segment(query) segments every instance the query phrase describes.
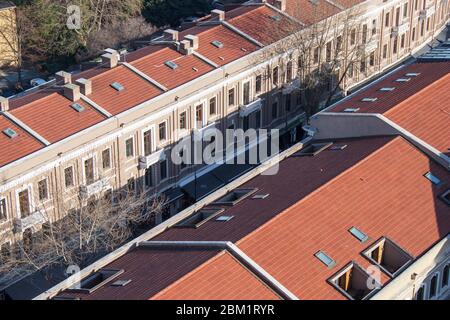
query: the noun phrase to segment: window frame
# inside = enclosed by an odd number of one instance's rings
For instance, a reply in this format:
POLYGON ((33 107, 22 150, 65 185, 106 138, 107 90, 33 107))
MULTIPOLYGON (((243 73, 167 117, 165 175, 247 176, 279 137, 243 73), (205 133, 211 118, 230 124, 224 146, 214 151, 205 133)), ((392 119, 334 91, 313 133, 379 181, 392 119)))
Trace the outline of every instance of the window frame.
POLYGON ((0 222, 2 222, 8 220, 8 205, 7 198, 5 197, 0 197, 0 222))
POLYGON ((107 147, 109 148, 103 149, 101 154, 102 158, 102 169, 106 171, 111 169, 112 167, 112 156, 111 147, 107 147), (109 166, 105 167, 105 159, 104 154, 107 150, 108 154, 108 165, 109 166))
POLYGON ((63 172, 64 176, 64 183, 65 189, 69 189, 75 186, 75 182, 74 165, 70 165, 70 166, 65 167, 63 172), (68 186, 66 177, 67 179, 66 171, 67 169, 71 169, 71 184, 69 185, 68 186))
POLYGON ((95 154, 91 154, 82 158, 82 166, 83 180, 85 185, 89 185, 95 182, 98 176, 97 167, 96 162, 97 164, 97 159, 95 154), (92 175, 93 175, 91 183, 88 183, 87 178, 86 165, 86 161, 91 160, 92 158, 92 175))
POLYGON ((50 200, 49 187, 49 181, 48 177, 45 177, 41 179, 37 182, 38 189, 37 187, 38 193, 38 197, 39 201, 45 201, 43 202, 50 200), (41 198, 41 188, 40 183, 44 181, 45 183, 45 193, 46 193, 44 198, 41 198))
POLYGON ((20 219, 26 218, 32 214, 33 214, 35 206, 34 204, 33 193, 33 188, 31 184, 29 184, 25 186, 16 190, 16 206, 18 215, 20 219), (27 215, 23 215, 22 212, 20 204, 20 200, 19 196, 21 192, 25 191, 26 190, 28 194, 28 203, 29 211, 27 215))
POLYGON ((124 140, 125 146, 125 155, 126 159, 130 159, 134 158, 136 153, 135 152, 135 140, 134 136, 131 136, 124 140), (127 142, 131 140, 131 144, 132 148, 130 156, 128 153, 128 148, 127 142))
POLYGON ((160 144, 164 142, 168 141, 168 121, 166 120, 164 120, 158 123, 158 139, 160 144), (161 125, 164 125, 163 130, 164 128, 164 136, 165 137, 161 138, 161 125))

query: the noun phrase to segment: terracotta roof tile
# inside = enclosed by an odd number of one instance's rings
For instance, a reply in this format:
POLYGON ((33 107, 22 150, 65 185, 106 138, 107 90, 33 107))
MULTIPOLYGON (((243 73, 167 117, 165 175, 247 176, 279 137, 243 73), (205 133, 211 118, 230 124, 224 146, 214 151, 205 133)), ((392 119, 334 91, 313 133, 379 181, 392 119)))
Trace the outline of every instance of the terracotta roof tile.
POLYGON ((156 295, 151 298, 155 300, 275 300, 279 300, 281 298, 275 293, 253 274, 236 260, 232 255, 227 252, 223 252, 211 259, 156 295))
POLYGON ((16 125, 4 116, 0 114, 0 150, 2 150, 0 153, 0 167, 1 167, 11 162, 19 159, 40 149, 45 146, 39 141, 16 125), (19 135, 14 138, 9 138, 3 131, 9 128, 12 129, 19 135))
POLYGON ((71 107, 72 102, 60 94, 55 92, 45 97, 11 111, 12 114, 51 143, 56 142, 98 123, 106 118, 89 105, 81 101, 76 102, 86 109, 82 112, 78 112, 71 107))
POLYGON ((296 18, 305 24, 310 25, 316 22, 320 21, 337 13, 341 11, 338 7, 324 0, 316 0, 317 4, 313 4, 312 1, 306 0, 287 0, 286 8, 286 12, 290 15, 296 18))

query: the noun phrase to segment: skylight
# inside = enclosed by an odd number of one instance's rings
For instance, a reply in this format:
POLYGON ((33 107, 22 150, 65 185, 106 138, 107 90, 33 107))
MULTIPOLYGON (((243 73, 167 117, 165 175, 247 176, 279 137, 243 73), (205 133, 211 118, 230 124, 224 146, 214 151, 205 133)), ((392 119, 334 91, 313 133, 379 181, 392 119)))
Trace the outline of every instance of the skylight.
POLYGON ((395 87, 384 87, 379 90, 381 91, 391 91, 395 90, 395 87))
POLYGON ((394 81, 398 82, 406 82, 410 81, 410 78, 399 78, 394 81))
POLYGON ((346 148, 347 146, 347 144, 335 144, 337 145, 333 145, 330 149, 331 150, 342 150, 346 148))
POLYGON ((221 222, 226 222, 231 220, 234 216, 230 215, 222 215, 224 216, 220 216, 215 220, 221 222))
POLYGON ((117 82, 115 82, 111 84, 111 87, 118 91, 120 91, 124 90, 124 86, 117 82))
POLYGON ((374 97, 376 98, 365 97, 367 98, 364 98, 360 101, 367 102, 373 102, 377 101, 378 98, 374 97))
POLYGON ((331 268, 336 265, 335 261, 324 252, 323 251, 319 251, 315 253, 316 258, 317 258, 329 268, 331 268))
POLYGON ((72 102, 71 107, 74 109, 78 112, 82 112, 86 109, 83 106, 78 103, 73 103, 72 102))
POLYGON ((367 241, 369 237, 364 233, 354 226, 349 229, 349 232, 361 242, 363 242, 367 241))
POLYGON ((272 14, 271 19, 275 21, 280 21, 281 19, 282 18, 278 15, 273 15, 272 14))
POLYGON ((348 108, 344 109, 344 112, 357 112, 361 109, 359 108, 348 108))
POLYGON ((223 47, 223 43, 218 40, 215 40, 210 43, 217 48, 221 48, 223 47))
POLYGON ((8 136, 8 137, 12 139, 13 138, 17 137, 18 135, 16 131, 10 128, 8 128, 4 130, 3 133, 8 136))
POLYGON ((438 185, 442 182, 441 181, 438 177, 434 175, 430 172, 427 172, 424 176, 433 183, 433 184, 438 185))
POLYGON ((167 61, 166 60, 165 65, 172 69, 174 69, 178 68, 178 65, 172 61, 167 61))
POLYGON ((406 73, 405 76, 410 77, 415 77, 420 75, 420 73, 406 73))
POLYGON ((268 197, 270 195, 268 194, 257 194, 252 197, 254 199, 264 199, 268 197))

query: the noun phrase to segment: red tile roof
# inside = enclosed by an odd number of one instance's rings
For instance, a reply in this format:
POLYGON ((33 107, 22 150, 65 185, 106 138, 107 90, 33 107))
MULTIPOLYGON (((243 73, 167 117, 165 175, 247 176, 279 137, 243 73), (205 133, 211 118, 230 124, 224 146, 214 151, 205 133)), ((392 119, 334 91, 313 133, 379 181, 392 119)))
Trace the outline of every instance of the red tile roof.
POLYGON ((301 299, 341 299, 346 298, 327 283, 327 279, 352 260, 365 267, 369 264, 361 255, 362 251, 380 237, 386 235, 414 257, 420 256, 435 243, 450 232, 450 218, 447 205, 437 197, 450 187, 450 173, 430 159, 402 138, 398 137, 353 167, 286 210, 238 243, 239 247, 257 263, 301 299), (314 255, 318 250, 323 250, 336 261, 336 266, 329 270, 314 255), (354 225, 370 237, 368 242, 360 243, 347 230, 354 225), (422 175, 429 171, 438 176, 443 183, 439 186, 435 186, 422 175))
POLYGON ((44 147, 42 143, 16 125, 4 116, 0 114, 0 150, 2 150, 0 153, 0 167, 5 165, 11 162, 19 159, 40 149, 44 147), (14 138, 9 138, 3 131, 9 128, 12 129, 19 135, 14 138))
POLYGON ((277 294, 235 259, 232 255, 227 252, 222 252, 165 289, 151 298, 153 300, 278 300, 281 298, 277 294))
POLYGON ((98 112, 92 107, 81 101, 76 102, 86 109, 82 112, 78 112, 71 107, 72 102, 59 93, 54 92, 41 99, 37 100, 11 111, 12 114, 51 143, 56 142, 98 123, 106 118, 98 112))
POLYGON ((214 68, 193 55, 184 55, 169 47, 163 47, 158 51, 131 62, 132 65, 155 80, 169 89, 172 89, 199 77, 204 74, 213 70, 214 68), (176 69, 172 69, 164 64, 168 61, 175 62, 178 66, 176 69))
POLYGON ((448 89, 450 85, 450 62, 433 62, 431 63, 417 63, 403 67, 384 78, 369 85, 364 89, 344 100, 328 111, 333 112, 342 112, 347 108, 359 108, 358 113, 381 113, 405 129, 444 153, 448 153, 450 146, 450 108, 442 101, 448 101, 450 94, 448 89), (360 100, 366 97, 378 99, 374 102, 364 102, 360 100), (395 87, 394 91, 379 91, 384 87, 395 87), (407 73, 420 73, 417 77, 406 77, 407 73), (409 78, 409 82, 396 82, 400 78, 409 78))
POLYGON ((337 13, 341 11, 338 7, 324 0, 316 0, 317 4, 313 4, 311 0, 287 0, 286 7, 286 13, 296 18, 305 24, 310 25, 316 22, 320 21, 337 13))
POLYGON ((222 66, 242 57, 258 49, 258 46, 227 28, 221 25, 210 27, 212 26, 197 27, 189 29, 187 31, 180 34, 180 38, 190 34, 197 35, 199 38, 199 47, 198 52, 218 65, 222 66), (214 41, 219 41, 223 44, 223 48, 218 48, 211 43, 214 41))

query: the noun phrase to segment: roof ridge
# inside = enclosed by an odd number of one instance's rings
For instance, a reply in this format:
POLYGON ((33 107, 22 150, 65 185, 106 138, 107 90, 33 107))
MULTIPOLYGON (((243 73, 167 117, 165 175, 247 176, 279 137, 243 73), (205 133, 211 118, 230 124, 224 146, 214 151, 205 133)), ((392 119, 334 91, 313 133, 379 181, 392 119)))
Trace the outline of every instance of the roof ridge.
POLYGON ((389 141, 379 148, 375 150, 365 157, 356 162, 354 165, 340 173, 320 186, 316 188, 311 192, 304 197, 293 204, 289 207, 283 210, 279 213, 256 229, 251 232, 244 237, 236 241, 236 245, 240 244, 244 242, 249 238, 261 230, 268 227, 268 225, 277 220, 280 219, 289 212, 295 208, 314 195, 322 191, 326 187, 354 170, 362 165, 389 146, 402 140, 410 144, 407 140, 402 137, 398 135, 390 141, 389 141))
POLYGON ((387 117, 389 115, 412 100, 414 98, 422 94, 426 91, 429 90, 434 87, 440 85, 442 81, 443 82, 450 80, 450 72, 445 75, 434 81, 413 94, 391 108, 382 114, 383 115, 387 117))

